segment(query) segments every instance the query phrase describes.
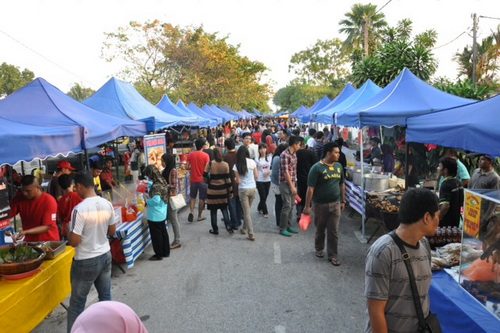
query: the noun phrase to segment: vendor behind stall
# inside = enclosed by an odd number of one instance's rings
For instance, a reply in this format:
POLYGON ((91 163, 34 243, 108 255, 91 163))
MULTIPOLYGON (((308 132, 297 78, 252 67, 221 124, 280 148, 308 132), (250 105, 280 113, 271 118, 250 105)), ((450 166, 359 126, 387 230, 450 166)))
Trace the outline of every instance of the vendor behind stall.
POLYGON ((112 169, 113 164, 113 160, 111 158, 107 158, 106 157, 104 166, 99 176, 101 185, 102 191, 111 191, 117 184, 113 176, 112 169))
POLYGON ((461 215, 460 212, 464 197, 463 188, 461 182, 456 178, 457 174, 457 161, 450 157, 446 157, 440 160, 438 169, 440 174, 444 179, 440 187, 439 194, 440 224, 441 227, 459 227, 461 215))
POLYGON ((50 194, 43 192, 40 185, 34 176, 30 175, 25 175, 21 181, 21 189, 11 203, 11 217, 20 214, 22 225, 22 231, 19 231, 18 238, 24 235, 27 242, 52 241, 60 241, 59 233, 56 222, 57 210, 57 202, 50 194))
POLYGON ((68 175, 72 173, 72 171, 76 170, 71 164, 71 163, 65 160, 64 160, 57 162, 57 170, 55 174, 53 175, 49 185, 48 192, 58 201, 63 194, 63 189, 59 186, 58 177, 62 175, 68 175))

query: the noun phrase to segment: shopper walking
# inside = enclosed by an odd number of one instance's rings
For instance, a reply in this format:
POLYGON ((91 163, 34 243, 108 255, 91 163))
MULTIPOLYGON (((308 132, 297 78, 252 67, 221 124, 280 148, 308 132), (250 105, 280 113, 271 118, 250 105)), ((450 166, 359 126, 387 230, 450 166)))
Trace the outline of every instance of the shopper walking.
POLYGON ((275 196, 275 212, 276 224, 279 228, 280 224, 280 218, 283 204, 281 195, 280 190, 280 154, 288 148, 288 144, 280 144, 277 148, 274 155, 273 154, 271 169, 271 191, 275 196))
POLYGON ((235 172, 235 179, 239 187, 239 195, 243 211, 244 223, 243 228, 240 230, 242 234, 248 234, 248 239, 252 241, 255 240, 251 215, 251 206, 256 194, 256 180, 258 177, 258 173, 256 164, 254 160, 250 159, 249 151, 245 146, 241 146, 238 150, 236 163, 233 169, 235 172))
POLYGON ((230 224, 233 230, 238 230, 242 223, 243 215, 241 204, 239 197, 238 189, 238 185, 235 180, 235 172, 233 168, 236 163, 236 155, 235 142, 232 138, 225 141, 226 153, 223 158, 224 161, 228 163, 230 174, 231 183, 233 194, 229 201, 230 224))
POLYGON ((419 300, 424 319, 428 317, 430 304, 429 293, 432 278, 431 263, 431 249, 426 238, 434 235, 439 225, 439 214, 438 199, 435 194, 428 190, 418 188, 409 190, 403 195, 398 216, 401 225, 394 232, 381 236, 370 248, 366 259, 365 274, 365 290, 364 294, 367 299, 368 317, 365 332, 423 332, 420 326, 414 300, 414 296, 419 300), (418 295, 414 295, 405 261, 407 261, 412 269, 418 295), (401 249, 405 251, 403 256, 401 249))
POLYGON ((212 229, 208 231, 212 234, 218 235, 217 212, 220 209, 223 216, 223 220, 227 231, 231 234, 234 232, 231 226, 228 208, 229 201, 232 195, 232 190, 229 166, 227 162, 223 161, 219 150, 214 150, 214 160, 205 168, 205 176, 208 181, 207 200, 207 208, 209 209, 210 213, 212 229))
POLYGON ((264 142, 259 145, 259 155, 256 161, 257 168, 258 172, 258 178, 256 183, 259 196, 259 200, 258 209, 259 213, 263 214, 265 218, 268 218, 268 209, 266 203, 270 188, 271 180, 271 158, 267 153, 267 146, 264 142))
POLYGON ((93 177, 89 174, 77 174, 74 179, 76 191, 84 200, 73 209, 70 230, 68 237, 68 243, 75 248, 75 255, 71 267, 71 294, 67 320, 67 332, 71 332, 73 324, 78 316, 85 309, 86 299, 92 285, 94 285, 98 293, 99 301, 111 301, 111 265, 112 261, 108 237, 113 236, 116 230, 113 207, 110 202, 98 196, 95 191, 93 177))
POLYGON ((339 266, 338 253, 338 243, 339 225, 341 213, 345 206, 345 196, 344 173, 342 165, 338 162, 340 155, 340 150, 336 143, 329 142, 324 145, 323 159, 312 166, 308 176, 308 183, 305 207, 302 213, 309 215, 311 208, 311 202, 313 202, 312 210, 316 229, 315 242, 316 256, 321 258, 325 255, 323 251, 325 244, 325 229, 327 233, 326 237, 327 241, 327 257, 330 263, 335 266, 339 266))
MULTIPOLYGON (((178 176, 176 166, 176 159, 175 155, 171 154, 163 154, 162 157, 162 161, 164 165, 164 169, 162 173, 163 178, 167 181, 169 192, 169 196, 172 197, 177 195, 177 186, 178 176)), ((178 220, 178 211, 172 208, 169 202, 167 209, 167 217, 168 221, 172 227, 174 234, 174 241, 170 245, 170 249, 175 249, 181 247, 180 236, 180 226, 178 220)))
POLYGON ((194 211, 197 198, 199 194, 198 213, 197 221, 201 221, 205 219, 202 215, 204 209, 207 192, 207 185, 204 181, 203 174, 206 167, 210 160, 210 158, 208 154, 202 151, 205 145, 206 141, 204 138, 199 138, 195 140, 195 145, 196 151, 189 153, 187 158, 188 168, 190 171, 190 212, 188 216, 188 222, 193 222, 194 218, 194 211))
POLYGON ((280 233, 282 236, 289 237, 293 234, 298 233, 298 230, 292 226, 292 216, 295 199, 297 195, 297 179, 296 172, 297 162, 296 151, 299 149, 302 138, 295 136, 291 136, 289 139, 289 146, 280 156, 280 189, 283 205, 280 218, 280 233))
POLYGON ((167 183, 158 170, 155 165, 148 165, 144 172, 146 178, 153 183, 149 187, 147 203, 147 217, 153 248, 155 254, 148 260, 161 260, 165 257, 169 257, 170 253, 170 245, 169 236, 166 228, 167 210, 167 204, 169 200, 169 188, 167 183))

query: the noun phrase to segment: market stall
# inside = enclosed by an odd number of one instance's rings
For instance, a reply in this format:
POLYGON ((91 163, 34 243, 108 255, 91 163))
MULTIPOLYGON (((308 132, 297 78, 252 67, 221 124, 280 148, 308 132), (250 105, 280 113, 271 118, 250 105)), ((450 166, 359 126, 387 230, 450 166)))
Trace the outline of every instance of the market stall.
POLYGON ((151 243, 151 239, 148 226, 145 222, 143 213, 138 213, 136 219, 130 222, 123 222, 116 228, 116 232, 113 239, 120 241, 122 253, 113 252, 113 261, 118 264, 126 263, 128 268, 132 268, 134 265, 137 259, 151 243))
POLYGON ((18 280, 0 280, 0 327, 3 332, 31 332, 50 313, 65 299, 69 296, 71 291, 70 276, 70 271, 72 259, 74 255, 74 249, 71 247, 66 247, 65 252, 54 258, 56 259, 44 261, 40 267, 40 271, 33 276, 18 280))

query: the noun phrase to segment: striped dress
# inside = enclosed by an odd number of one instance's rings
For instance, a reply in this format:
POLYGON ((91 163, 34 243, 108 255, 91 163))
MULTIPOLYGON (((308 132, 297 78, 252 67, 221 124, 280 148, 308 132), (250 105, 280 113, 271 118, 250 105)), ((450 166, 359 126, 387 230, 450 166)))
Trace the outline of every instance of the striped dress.
POLYGON ((220 162, 212 161, 210 166, 209 173, 209 177, 207 195, 207 208, 211 210, 212 209, 219 209, 227 207, 229 199, 232 195, 232 189, 228 163, 224 162, 220 162))

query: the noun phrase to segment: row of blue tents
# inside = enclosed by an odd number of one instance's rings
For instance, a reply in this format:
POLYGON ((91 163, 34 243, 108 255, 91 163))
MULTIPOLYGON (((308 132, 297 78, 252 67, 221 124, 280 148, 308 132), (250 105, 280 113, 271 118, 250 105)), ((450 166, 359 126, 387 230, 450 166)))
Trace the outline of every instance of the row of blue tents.
POLYGON ((332 101, 327 97, 320 99, 310 108, 301 107, 291 114, 303 122, 313 122, 324 123, 361 128, 367 126, 383 126, 387 127, 400 126, 407 127, 407 141, 411 142, 430 143, 500 156, 500 133, 495 125, 500 123, 500 96, 496 96, 484 101, 477 101, 456 96, 442 91, 421 80, 405 68, 394 80, 383 89, 369 80, 356 90, 350 83, 332 101))
POLYGON ((246 119, 256 116, 245 111, 236 112, 227 108, 220 108, 214 105, 199 107, 193 103, 186 105, 180 100, 176 105, 165 95, 156 107, 150 103, 129 83, 112 78, 90 97, 81 103, 73 99, 42 78, 37 78, 29 84, 8 96, 0 101, 0 164, 14 164, 19 161, 27 161, 37 158, 44 158, 60 154, 79 153, 124 136, 138 137, 167 127, 184 126, 213 127, 231 120, 246 119))

